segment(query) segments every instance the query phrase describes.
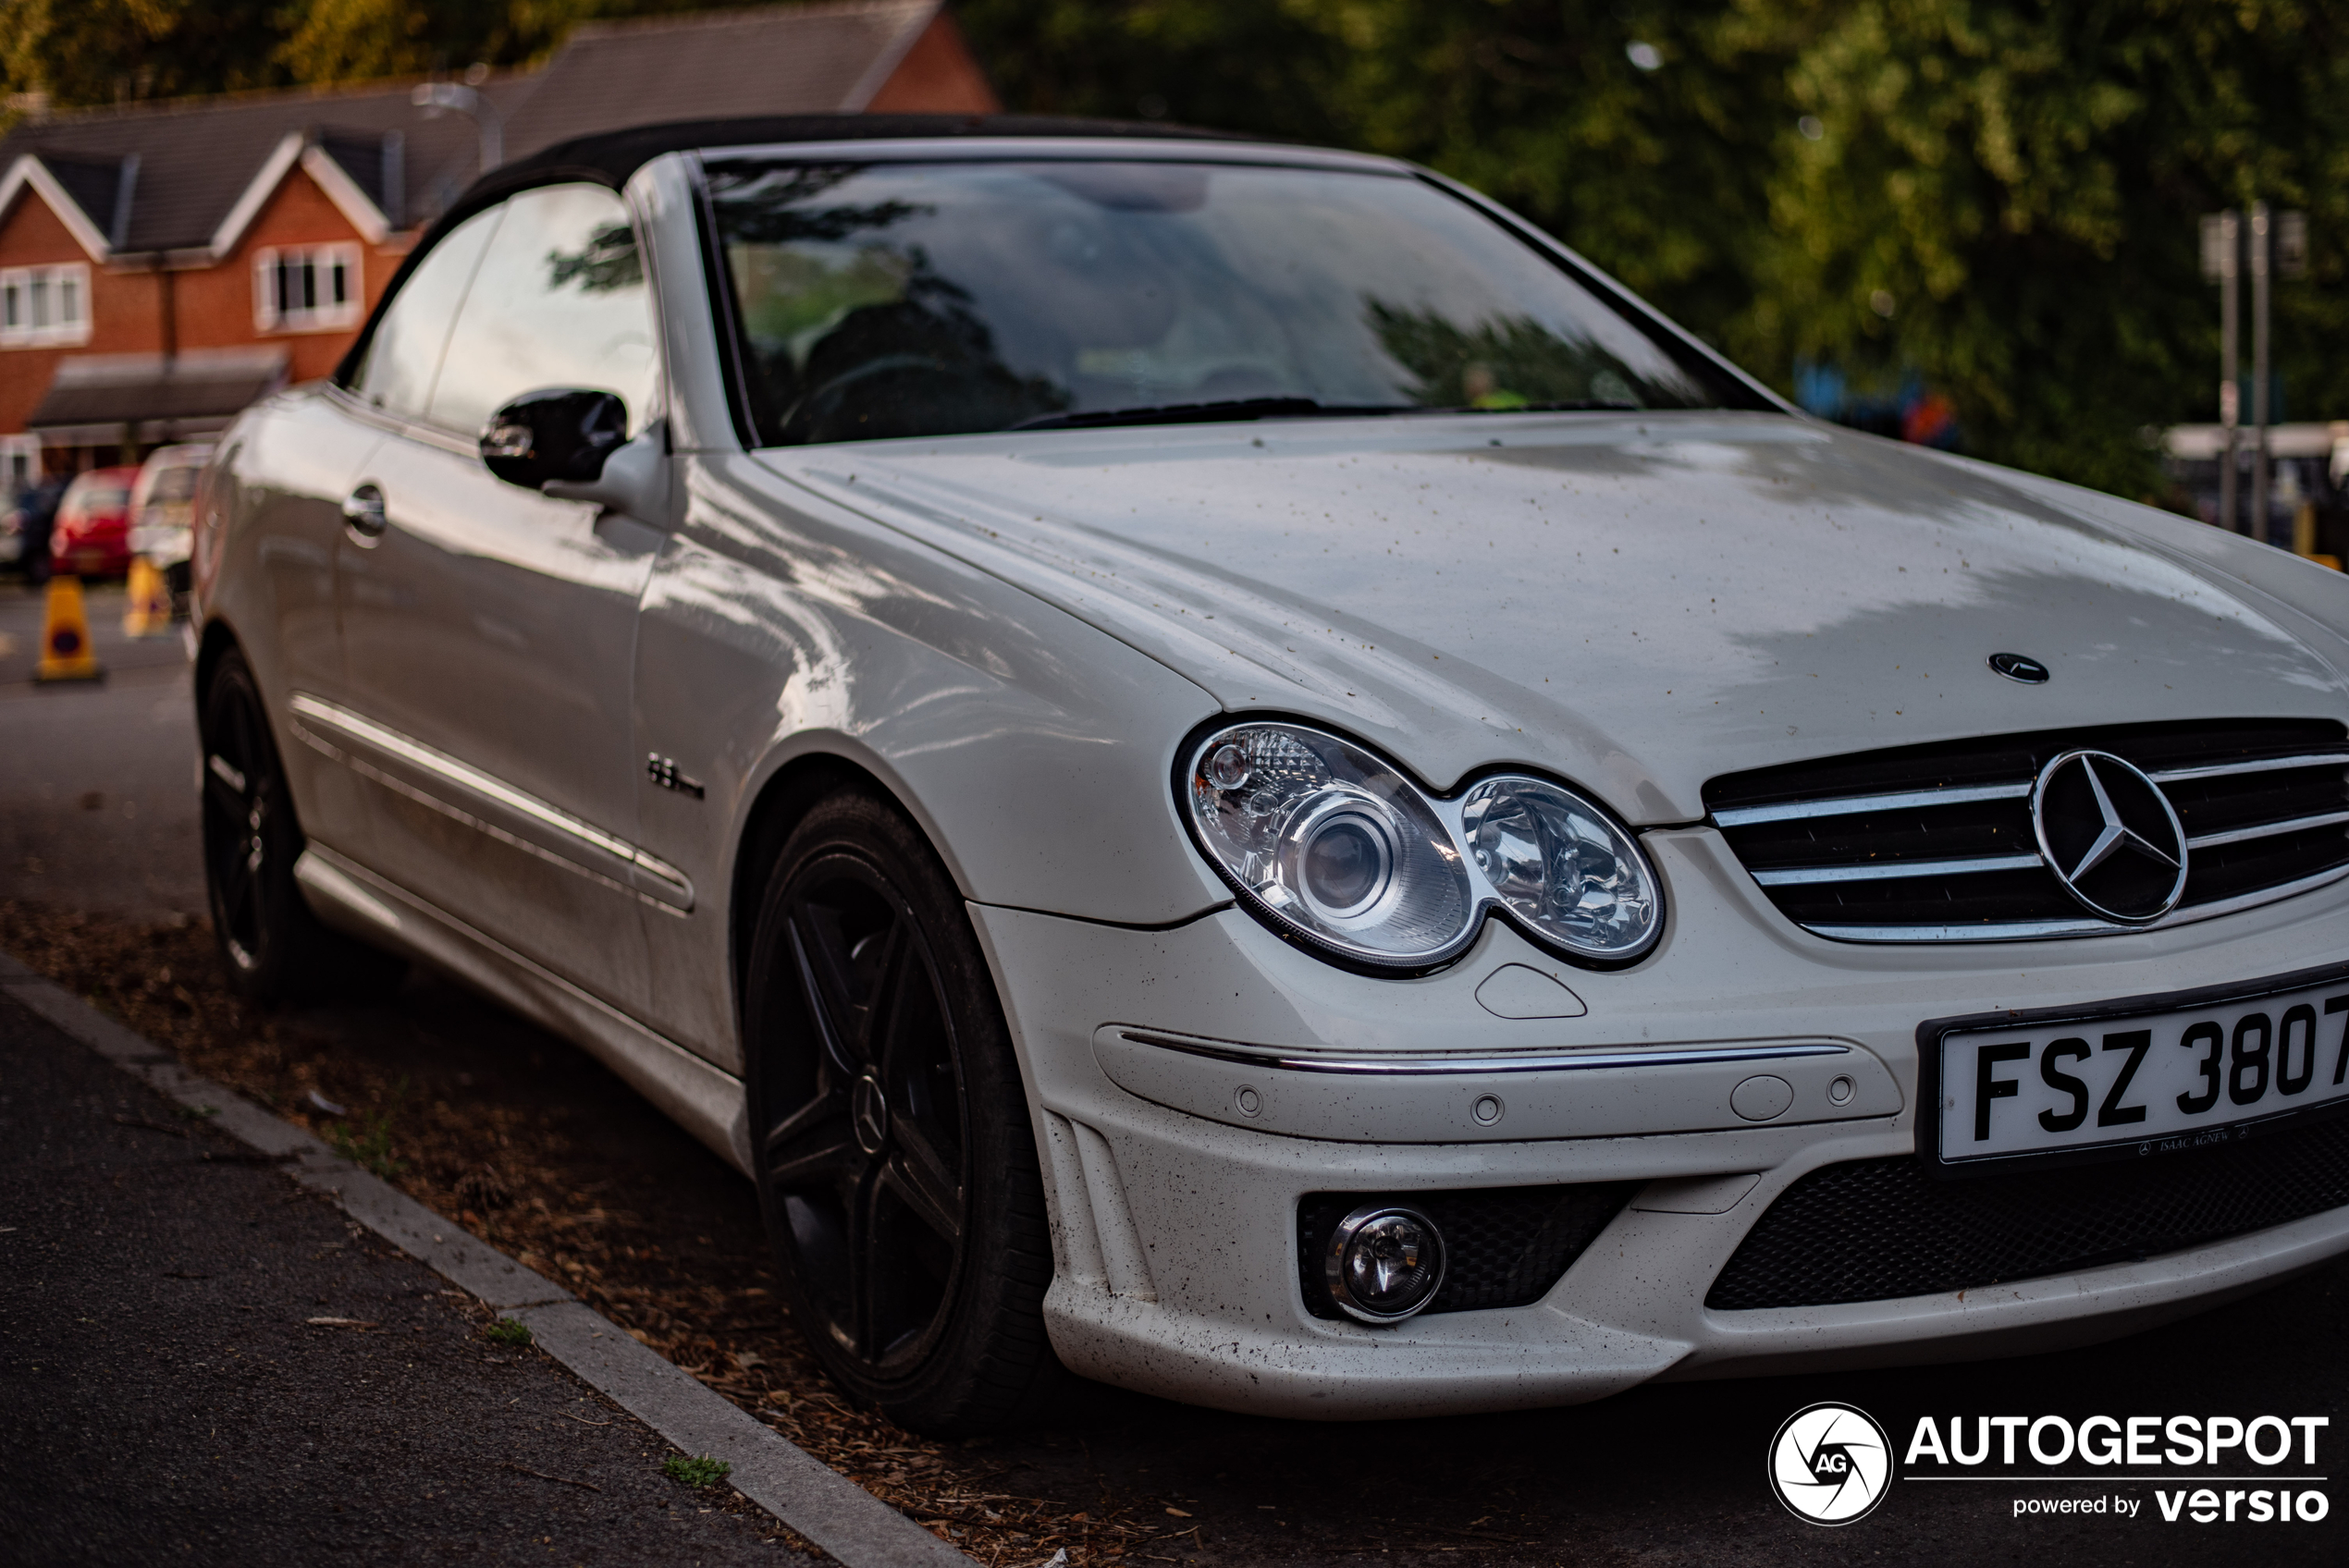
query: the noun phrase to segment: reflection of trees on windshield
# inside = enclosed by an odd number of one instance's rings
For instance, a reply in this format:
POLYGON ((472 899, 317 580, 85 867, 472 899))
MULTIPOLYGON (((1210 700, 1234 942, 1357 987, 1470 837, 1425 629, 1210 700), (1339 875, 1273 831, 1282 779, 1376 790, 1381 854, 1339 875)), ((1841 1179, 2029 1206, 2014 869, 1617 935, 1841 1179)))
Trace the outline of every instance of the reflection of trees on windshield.
POLYGON ((606 293, 643 285, 644 276, 641 259, 631 227, 623 221, 596 229, 578 251, 550 251, 547 256, 549 292, 575 281, 585 293, 606 293))
POLYGON ((1425 407, 1469 407, 1497 410, 1540 405, 1591 405, 1638 408, 1659 402, 1671 407, 1683 399, 1668 391, 1659 398, 1637 384, 1615 357, 1588 339, 1566 340, 1529 316, 1493 317, 1467 329, 1437 312, 1394 306, 1373 298, 1365 301, 1365 318, 1385 351, 1410 373, 1415 384, 1401 389, 1413 401, 1425 407))
POLYGON ((864 171, 863 165, 805 165, 781 168, 761 165, 746 168, 712 167, 707 179, 712 199, 723 209, 727 240, 739 245, 779 246, 808 241, 836 243, 891 227, 910 217, 933 214, 933 207, 891 200, 862 206, 811 207, 807 203, 864 171))
POLYGON ((892 200, 867 204, 815 205, 823 194, 861 170, 853 165, 711 173, 710 190, 719 206, 752 368, 753 412, 766 440, 792 443, 927 435, 1001 427, 1067 407, 1067 395, 1046 379, 1018 376, 1001 361, 991 330, 972 310, 970 293, 936 271, 926 247, 887 242, 884 232, 911 219, 934 215, 932 206, 892 200))

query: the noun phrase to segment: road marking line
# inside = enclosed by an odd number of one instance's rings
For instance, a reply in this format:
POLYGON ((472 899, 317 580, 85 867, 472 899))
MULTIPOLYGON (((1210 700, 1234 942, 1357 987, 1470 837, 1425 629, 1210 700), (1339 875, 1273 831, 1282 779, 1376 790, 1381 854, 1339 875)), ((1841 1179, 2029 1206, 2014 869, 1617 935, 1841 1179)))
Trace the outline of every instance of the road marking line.
POLYGON ((540 1349, 685 1452, 722 1459, 733 1465, 726 1482, 850 1568, 976 1568, 974 1561, 774 1431, 543 1277, 333 1153, 321 1140, 225 1087, 187 1071, 168 1053, 0 951, 0 990, 55 1027, 264 1154, 295 1156, 283 1169, 293 1180, 332 1197, 347 1214, 493 1308, 526 1323, 540 1349))

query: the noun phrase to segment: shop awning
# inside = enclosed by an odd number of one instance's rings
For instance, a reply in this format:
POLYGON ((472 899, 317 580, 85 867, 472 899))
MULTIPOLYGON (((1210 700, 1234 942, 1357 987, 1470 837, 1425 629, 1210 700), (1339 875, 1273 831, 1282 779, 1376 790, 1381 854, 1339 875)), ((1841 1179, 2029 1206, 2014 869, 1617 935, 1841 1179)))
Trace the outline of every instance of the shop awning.
POLYGON ((191 349, 177 355, 130 354, 72 356, 59 361, 47 391, 27 422, 27 429, 51 446, 150 443, 218 432, 252 401, 284 384, 288 355, 282 347, 191 349))

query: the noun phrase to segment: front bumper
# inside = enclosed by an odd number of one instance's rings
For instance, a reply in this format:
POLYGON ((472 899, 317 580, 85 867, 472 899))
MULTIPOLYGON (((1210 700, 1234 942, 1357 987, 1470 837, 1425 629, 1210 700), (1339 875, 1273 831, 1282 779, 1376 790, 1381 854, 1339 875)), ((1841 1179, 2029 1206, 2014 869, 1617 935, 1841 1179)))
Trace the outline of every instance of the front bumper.
POLYGON ((1648 1379, 1932 1361, 2044 1350, 2133 1331, 2262 1287, 2349 1250, 2349 1207, 2158 1257, 1966 1291, 1830 1306, 1724 1312, 1703 1305, 1713 1279, 1776 1196, 1817 1167, 1914 1150, 1917 1023, 1949 1013, 2054 1006, 2242 981, 2340 961, 2349 885, 2171 931, 2035 944, 1858 947, 1809 937, 1776 914, 1713 832, 1691 828, 1645 835, 1671 897, 1672 925, 1658 950, 1633 969, 1605 974, 1564 967, 1494 921, 1467 958, 1437 976, 1371 980, 1320 963, 1230 908, 1169 931, 1141 931, 973 905, 1024 1063, 1052 1206, 1057 1267, 1045 1310, 1056 1350, 1082 1374, 1192 1403, 1284 1415, 1364 1419, 1532 1406, 1598 1398, 1648 1379), (1377 1329, 1310 1315, 1298 1280, 1295 1213, 1308 1192, 1428 1190, 1591 1182, 1641 1182, 1628 1207, 1531 1306, 1425 1316, 1377 1329), (1556 974, 1588 1008, 1579 1018, 1499 1019, 1476 1001, 1480 985, 1512 962, 1556 974), (1447 1057, 1470 1071, 1402 1075, 1312 1072, 1277 1064, 1447 1057), (1754 1104, 1740 1088, 1760 1074, 1779 1079, 1786 1109, 1757 1121, 1754 1104), (1477 1069, 1527 1052, 1552 1064, 1528 1072, 1477 1069))

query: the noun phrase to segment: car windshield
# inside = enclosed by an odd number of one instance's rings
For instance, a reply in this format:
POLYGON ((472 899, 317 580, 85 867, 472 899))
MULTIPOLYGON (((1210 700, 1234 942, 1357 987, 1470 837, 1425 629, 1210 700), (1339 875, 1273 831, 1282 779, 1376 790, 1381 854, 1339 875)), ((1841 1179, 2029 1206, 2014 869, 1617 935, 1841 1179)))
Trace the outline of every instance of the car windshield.
POLYGON ((149 503, 186 502, 193 498, 199 471, 196 467, 175 465, 155 470, 146 498, 149 503))
POLYGON ((71 498, 76 508, 87 512, 103 512, 121 509, 127 506, 129 493, 126 487, 111 484, 94 484, 84 487, 71 498))
POLYGON ((1037 427, 1439 410, 1768 408, 1765 401, 1662 328, 1613 307, 1560 263, 1460 199, 1414 177, 1383 172, 1140 161, 828 165, 713 159, 708 187, 732 286, 746 395, 761 444, 783 445, 1037 427))

